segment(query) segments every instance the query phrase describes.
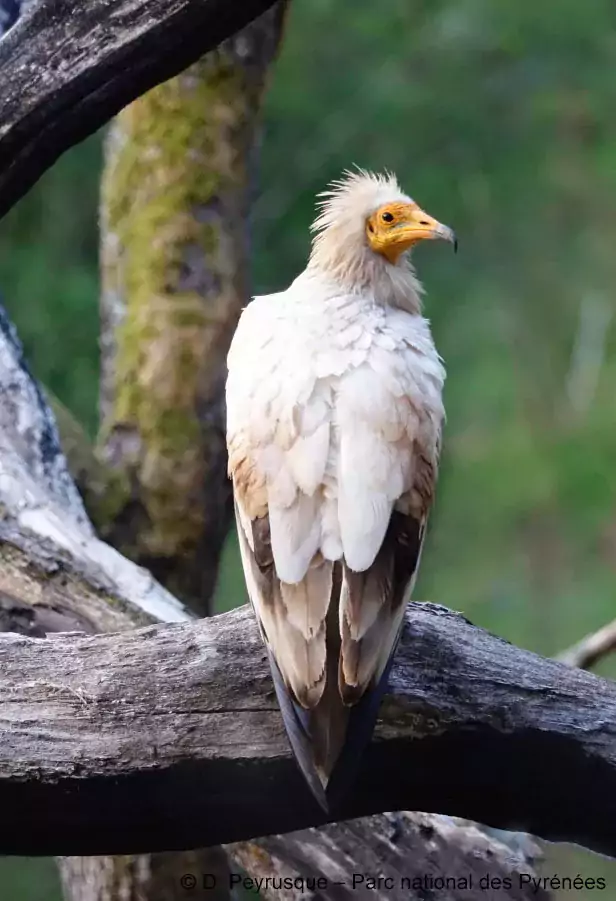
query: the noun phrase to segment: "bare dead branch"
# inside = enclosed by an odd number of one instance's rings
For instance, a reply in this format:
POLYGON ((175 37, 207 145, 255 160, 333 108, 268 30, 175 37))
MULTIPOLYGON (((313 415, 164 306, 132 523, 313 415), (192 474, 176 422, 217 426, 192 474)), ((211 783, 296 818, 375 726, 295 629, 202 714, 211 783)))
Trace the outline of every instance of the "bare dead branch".
POLYGON ((39 0, 28 7, 19 21, 0 42, 0 217, 15 204, 66 149, 91 134, 128 103, 153 86, 178 73, 274 4, 274 0, 113 0, 92 0, 77 4, 70 0, 39 0))
POLYGON ((557 659, 570 666, 586 669, 591 668, 603 658, 616 651, 616 619, 594 633, 587 635, 580 641, 559 655, 557 659))
MULTIPOLYGON (((114 635, 60 636, 48 640, 0 635, 0 807, 10 813, 0 823, 0 852, 29 854, 125 853, 186 848, 234 841, 325 823, 291 759, 270 680, 264 650, 251 612, 244 608, 203 622, 152 627, 114 635)), ((386 810, 416 809, 460 815, 499 827, 521 829, 550 839, 574 841, 607 853, 616 853, 613 825, 616 812, 616 684, 517 648, 477 628, 458 615, 434 605, 411 605, 379 725, 354 791, 330 819, 344 819, 386 810)))

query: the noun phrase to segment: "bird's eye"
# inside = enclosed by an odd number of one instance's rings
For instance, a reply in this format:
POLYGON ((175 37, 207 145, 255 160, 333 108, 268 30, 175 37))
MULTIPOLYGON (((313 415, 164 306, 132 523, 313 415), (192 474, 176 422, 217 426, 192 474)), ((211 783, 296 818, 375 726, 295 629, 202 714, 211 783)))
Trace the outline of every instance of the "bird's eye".
POLYGON ((394 218, 393 214, 389 212, 384 212, 382 215, 382 220, 386 222, 391 222, 395 219, 394 218))

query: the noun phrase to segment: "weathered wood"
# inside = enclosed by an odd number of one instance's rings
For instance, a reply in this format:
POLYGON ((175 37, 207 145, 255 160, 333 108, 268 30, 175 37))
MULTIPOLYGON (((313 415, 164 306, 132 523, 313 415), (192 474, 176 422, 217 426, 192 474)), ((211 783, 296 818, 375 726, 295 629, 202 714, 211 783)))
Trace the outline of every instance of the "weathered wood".
POLYGON ((235 877, 233 885, 258 890, 267 901, 321 901, 324 897, 337 901, 423 901, 435 897, 440 901, 474 901, 481 896, 492 900, 534 898, 546 901, 549 895, 535 880, 534 865, 542 855, 537 844, 527 840, 522 851, 514 852, 511 847, 489 838, 474 825, 442 816, 406 812, 367 817, 359 820, 260 839, 258 844, 241 843, 227 847, 250 875, 247 882, 235 877))
MULTIPOLYGON (((121 634, 86 637, 65 634, 48 640, 0 635, 0 808, 11 813, 0 822, 1 853, 117 853, 177 849, 239 840, 325 823, 291 758, 273 693, 264 650, 250 609, 244 608, 206 621, 146 628, 121 634)), ((504 828, 522 829, 554 840, 570 840, 607 853, 616 853, 616 684, 521 650, 477 628, 458 615, 434 605, 411 605, 374 741, 367 752, 356 787, 328 819, 344 819, 386 810, 417 809, 459 815, 504 828)))
POLYGON ((47 618, 50 614, 68 618, 76 627, 85 631, 126 629, 126 611, 130 611, 138 622, 181 621, 191 618, 183 605, 157 583, 147 571, 130 562, 95 536, 67 467, 59 443, 54 417, 41 391, 30 375, 16 333, 0 307, 0 592, 33 605, 35 618, 47 618))
POLYGON ((128 103, 161 81, 177 74, 271 6, 275 0, 113 0, 90 0, 86 3, 76 3, 71 0, 36 0, 0 41, 0 217, 21 197, 66 149, 92 133, 128 103))
MULTIPOLYGON (((186 611, 148 575, 95 538, 61 451, 54 413, 27 368, 22 349, 11 323, 0 307, 0 545, 0 630, 43 637, 48 632, 79 630, 89 632, 129 629, 159 617, 188 618, 186 611)), ((229 871, 225 852, 211 848, 204 851, 116 858, 61 858, 59 865, 65 897, 74 901, 114 901, 138 897, 144 901, 167 901, 183 873, 192 866, 218 873, 221 889, 210 894, 210 901, 227 901, 230 896, 223 886, 229 871)), ((79 474, 88 473, 88 501, 92 492, 108 507, 111 499, 102 494, 114 487, 112 477, 84 450, 84 434, 56 402, 55 408, 60 414, 65 441, 71 446, 71 461, 79 474)))
POLYGON ((192 897, 182 887, 182 878, 187 872, 208 872, 216 882, 206 894, 207 901, 229 901, 232 897, 230 890, 231 874, 225 852, 220 848, 210 848, 205 850, 133 856, 102 857, 94 856, 59 858, 58 863, 64 896, 67 901, 173 901, 192 897))

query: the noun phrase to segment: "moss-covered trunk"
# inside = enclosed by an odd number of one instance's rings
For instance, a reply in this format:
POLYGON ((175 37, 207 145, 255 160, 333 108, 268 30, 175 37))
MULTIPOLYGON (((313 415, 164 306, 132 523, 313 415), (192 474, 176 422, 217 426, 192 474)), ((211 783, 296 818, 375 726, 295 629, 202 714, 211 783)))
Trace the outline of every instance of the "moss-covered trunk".
POLYGON ((108 135, 101 207, 102 253, 102 335, 101 448, 107 462, 128 475, 129 490, 105 537, 150 570, 174 592, 201 612, 206 614, 216 577, 218 557, 230 522, 230 488, 225 476, 224 393, 225 356, 240 312, 249 297, 248 216, 255 163, 254 146, 267 70, 279 41, 283 11, 280 5, 176 78, 150 91, 119 114, 108 135))

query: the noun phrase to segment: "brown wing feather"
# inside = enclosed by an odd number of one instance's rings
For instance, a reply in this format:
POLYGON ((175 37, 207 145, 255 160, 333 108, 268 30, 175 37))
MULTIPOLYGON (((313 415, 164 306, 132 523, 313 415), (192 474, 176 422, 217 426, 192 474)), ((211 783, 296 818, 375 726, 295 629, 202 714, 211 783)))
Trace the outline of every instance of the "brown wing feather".
POLYGON ((394 651, 402 624, 405 609, 418 567, 424 535, 424 523, 413 516, 394 510, 382 545, 372 566, 364 572, 357 573, 344 566, 340 605, 340 629, 342 640, 338 681, 340 693, 346 704, 356 704, 364 693, 379 682, 394 651))
POLYGON ((347 704, 357 703, 364 693, 378 683, 386 669, 394 651, 403 621, 405 606, 410 597, 419 566, 427 519, 433 501, 440 448, 440 439, 429 455, 417 440, 413 443, 414 475, 411 490, 399 499, 392 513, 384 540, 371 567, 364 572, 353 572, 345 564, 340 601, 340 631, 342 639, 339 674, 339 691, 347 704))
POLYGON ((418 454, 413 490, 399 500, 391 516, 385 538, 372 566, 364 572, 352 572, 344 561, 332 565, 317 553, 303 580, 294 586, 280 581, 275 570, 267 512, 252 519, 240 508, 236 493, 236 515, 242 558, 248 589, 270 657, 274 681, 287 732, 300 767, 319 802, 327 808, 326 790, 338 763, 344 764, 345 775, 334 783, 347 783, 371 734, 384 680, 403 622, 404 612, 419 566, 427 516, 432 500, 437 461, 418 454))
POLYGON ((322 695, 325 683, 326 632, 325 619, 331 593, 332 565, 318 556, 311 565, 304 579, 296 585, 283 584, 277 576, 273 560, 268 516, 264 515, 250 522, 251 535, 245 533, 246 519, 241 517, 236 502, 236 518, 242 558, 250 599, 258 619, 263 636, 273 653, 284 681, 302 706, 308 708, 314 707, 322 695))
POLYGON ((314 630, 314 608, 328 609, 331 596, 339 594, 339 577, 337 588, 332 588, 335 567, 317 556, 302 583, 295 585, 282 584, 275 573, 267 515, 251 521, 249 536, 245 530, 247 519, 241 515, 236 502, 236 521, 243 566, 250 599, 269 655, 274 684, 285 726, 295 757, 314 795, 324 809, 328 806, 324 788, 344 742, 349 711, 343 704, 337 688, 337 668, 340 640, 337 628, 337 604, 330 607, 335 613, 333 630, 331 615, 314 630), (311 636, 306 640, 305 631, 311 636))

